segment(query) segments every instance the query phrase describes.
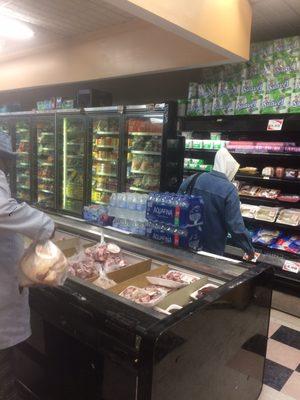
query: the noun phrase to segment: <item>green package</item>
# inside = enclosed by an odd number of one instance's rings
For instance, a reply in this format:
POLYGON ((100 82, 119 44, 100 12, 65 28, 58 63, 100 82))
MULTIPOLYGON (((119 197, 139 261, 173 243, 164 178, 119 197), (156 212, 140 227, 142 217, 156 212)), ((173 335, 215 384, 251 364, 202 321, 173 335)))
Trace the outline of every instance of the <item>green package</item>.
POLYGON ((293 113, 299 113, 300 111, 300 92, 296 93, 292 93, 290 101, 290 105, 288 111, 288 112, 293 113))
POLYGON ((190 82, 189 84, 188 97, 189 100, 193 99, 198 98, 198 83, 194 82, 190 82))
POLYGON ((299 55, 291 54, 288 52, 283 52, 285 53, 280 53, 276 56, 274 58, 274 75, 284 74, 288 74, 292 77, 296 77, 300 69, 300 57, 299 55))
POLYGON ((222 97, 224 96, 231 97, 238 96, 240 93, 240 83, 238 82, 239 83, 232 81, 228 81, 226 82, 222 81, 218 83, 218 97, 222 97))
POLYGON ((274 52, 275 56, 279 53, 287 52, 291 54, 295 54, 300 48, 300 36, 292 36, 294 37, 283 38, 274 40, 274 52))
POLYGON ((204 98, 203 99, 203 112, 205 116, 209 116, 212 115, 212 111, 213 99, 212 97, 206 97, 204 98))
POLYGON ((193 140, 191 139, 186 139, 185 143, 185 147, 186 149, 190 149, 193 148, 193 140))
POLYGON ((251 58, 255 61, 258 59, 267 60, 272 60, 273 55, 274 51, 274 42, 272 41, 268 41, 264 42, 253 43, 250 50, 251 54, 251 58))
POLYGON ((199 139, 193 139, 193 149, 202 149, 203 145, 203 141, 199 139))
POLYGON ((267 80, 266 87, 266 92, 267 94, 272 93, 273 97, 275 93, 277 96, 284 95, 290 98, 290 96, 293 91, 295 87, 295 78, 291 77, 290 76, 285 74, 281 74, 267 80))
POLYGON ((213 141, 209 140, 203 140, 203 149, 213 149, 213 141))
POLYGON ((262 97, 266 90, 266 81, 261 77, 256 77, 258 78, 254 78, 242 81, 241 88, 240 92, 241 96, 246 96, 250 101, 254 94, 254 96, 258 96, 258 98, 262 98, 262 97))
POLYGON ((279 93, 275 90, 275 91, 268 93, 265 94, 261 102, 261 114, 282 113, 287 113, 289 109, 291 96, 289 94, 289 96, 285 94, 279 93))
POLYGON ((236 98, 235 97, 225 96, 220 96, 222 97, 217 97, 213 99, 212 114, 213 115, 234 115, 235 109, 236 98))
POLYGON ((293 93, 300 93, 300 76, 298 73, 297 75, 294 79, 294 86, 293 93))
POLYGON ((261 104, 261 95, 253 94, 252 95, 248 94, 248 95, 239 96, 237 99, 235 107, 235 115, 236 115, 260 114, 261 104))
POLYGON ((203 115, 203 108, 202 99, 198 98, 197 99, 193 99, 189 100, 189 102, 187 110, 187 115, 190 116, 199 116, 203 115))

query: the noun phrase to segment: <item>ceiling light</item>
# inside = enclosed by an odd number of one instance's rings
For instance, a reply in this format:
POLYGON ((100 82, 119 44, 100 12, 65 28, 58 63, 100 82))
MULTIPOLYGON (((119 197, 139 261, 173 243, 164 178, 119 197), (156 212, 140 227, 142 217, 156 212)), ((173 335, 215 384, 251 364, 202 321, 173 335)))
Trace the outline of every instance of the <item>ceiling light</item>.
POLYGON ((20 40, 33 38, 34 34, 33 30, 23 23, 15 19, 8 17, 0 15, 0 37, 4 37, 6 38, 20 40))

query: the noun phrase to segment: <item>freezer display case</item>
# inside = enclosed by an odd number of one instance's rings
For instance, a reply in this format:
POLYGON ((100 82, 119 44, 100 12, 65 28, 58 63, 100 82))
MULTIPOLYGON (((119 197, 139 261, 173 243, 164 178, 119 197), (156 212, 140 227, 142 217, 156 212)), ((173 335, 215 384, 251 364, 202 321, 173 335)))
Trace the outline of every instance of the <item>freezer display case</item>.
POLYGON ((44 208, 49 208, 54 209, 56 206, 56 179, 55 156, 56 152, 55 149, 56 145, 55 130, 55 120, 54 115, 50 117, 37 117, 34 122, 34 127, 36 131, 37 157, 37 201, 38 205, 44 208))
POLYGON ((20 117, 14 121, 14 128, 15 150, 17 153, 16 166, 15 171, 16 177, 15 190, 16 194, 16 198, 21 201, 32 202, 32 163, 33 159, 32 154, 33 147, 31 129, 31 118, 20 117))
POLYGON ((102 109, 98 116, 92 116, 92 129, 93 133, 92 146, 92 165, 91 188, 91 202, 94 204, 98 204, 107 205, 109 201, 111 194, 118 191, 120 178, 119 170, 120 166, 120 118, 118 115, 114 114, 109 115, 105 113, 103 114, 104 109, 102 109))
POLYGON ((52 399, 159 400, 206 399, 256 400, 261 392, 266 351, 272 284, 272 270, 261 264, 248 269, 243 265, 189 253, 176 249, 171 249, 153 242, 131 237, 104 229, 106 252, 100 251, 99 242, 102 233, 99 228, 64 217, 54 216, 59 231, 56 236, 57 243, 68 257, 73 257, 79 239, 87 254, 93 257, 100 257, 102 265, 110 281, 104 288, 103 276, 73 275, 62 288, 37 288, 31 291, 33 337, 18 348, 18 375, 23 387, 40 399, 52 399))
POLYGON ((87 170, 87 154, 86 150, 87 134, 87 121, 84 115, 57 115, 57 122, 58 151, 59 165, 59 209, 77 214, 81 214, 83 206, 85 203, 86 193, 84 189, 86 180, 87 170))
POLYGON ((127 160, 127 172, 126 191, 147 193, 151 191, 159 191, 160 185, 161 159, 162 146, 163 128, 163 114, 155 113, 152 115, 145 114, 140 116, 128 117, 126 123, 126 128, 128 136, 127 149, 128 147, 127 160))

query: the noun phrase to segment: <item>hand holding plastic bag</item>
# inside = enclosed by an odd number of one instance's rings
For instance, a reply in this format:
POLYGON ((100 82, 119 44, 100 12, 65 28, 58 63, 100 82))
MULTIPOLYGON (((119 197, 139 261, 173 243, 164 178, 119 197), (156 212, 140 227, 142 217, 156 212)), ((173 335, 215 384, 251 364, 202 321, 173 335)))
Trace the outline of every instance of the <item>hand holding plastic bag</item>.
POLYGON ((43 285, 58 286, 63 284, 67 276, 67 260, 62 251, 51 241, 49 240, 44 243, 33 243, 26 251, 20 263, 20 272, 19 281, 21 287, 37 285, 43 285))

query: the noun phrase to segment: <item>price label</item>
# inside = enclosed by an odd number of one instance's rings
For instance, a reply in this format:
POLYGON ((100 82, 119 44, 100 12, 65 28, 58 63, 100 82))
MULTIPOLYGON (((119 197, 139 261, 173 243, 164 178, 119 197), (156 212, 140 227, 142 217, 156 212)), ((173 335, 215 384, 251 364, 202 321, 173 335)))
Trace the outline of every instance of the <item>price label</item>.
POLYGON ((290 261, 286 260, 282 268, 282 270, 294 273, 296 273, 296 274, 300 272, 300 262, 298 262, 290 261))
POLYGON ((283 126, 284 119, 272 119, 268 121, 267 131, 278 131, 282 130, 282 126, 283 126))

